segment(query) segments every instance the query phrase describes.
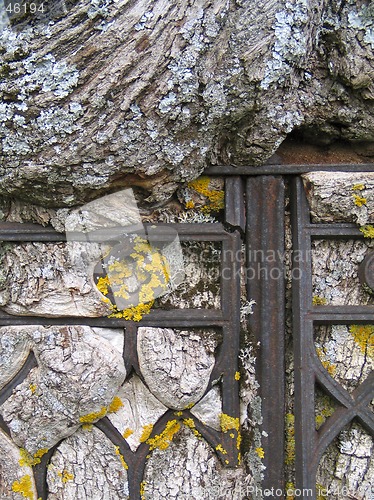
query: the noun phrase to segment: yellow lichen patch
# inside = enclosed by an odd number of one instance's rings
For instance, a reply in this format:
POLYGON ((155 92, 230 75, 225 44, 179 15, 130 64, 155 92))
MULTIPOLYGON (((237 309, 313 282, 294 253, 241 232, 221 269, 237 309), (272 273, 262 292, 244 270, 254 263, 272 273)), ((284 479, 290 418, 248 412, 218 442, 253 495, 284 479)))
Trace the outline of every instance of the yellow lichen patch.
POLYGON ((153 424, 145 424, 147 425, 143 426, 143 430, 139 440, 141 441, 139 442, 146 442, 147 440, 150 436, 152 432, 153 428, 153 424))
POLYGON ((255 451, 259 458, 263 459, 265 455, 264 451, 262 447, 257 447, 255 450, 255 451))
POLYGON ((222 454, 226 455, 227 453, 227 452, 223 447, 221 444, 218 444, 215 448, 216 450, 221 452, 222 454))
POLYGON ((184 415, 183 414, 183 412, 181 411, 177 411, 173 413, 175 414, 174 415, 179 417, 180 416, 184 415))
POLYGON ((35 384, 31 384, 30 383, 29 388, 32 394, 36 394, 35 393, 37 389, 37 385, 35 384))
POLYGON ((328 488, 326 488, 322 485, 318 483, 316 485, 316 493, 317 495, 316 500, 327 500, 328 497, 324 494, 324 492, 328 492, 328 488))
POLYGON ((136 306, 128 308, 122 311, 119 311, 116 306, 113 306, 113 313, 108 316, 111 318, 123 318, 127 320, 131 320, 137 322, 139 322, 145 314, 149 314, 154 302, 153 301, 146 304, 142 303, 136 306))
POLYGON ((193 419, 191 418, 187 418, 189 419, 183 419, 183 424, 190 428, 195 436, 197 437, 201 437, 201 435, 197 430, 195 427, 195 423, 193 419))
POLYGON ((316 426, 317 431, 326 420, 329 417, 333 414, 335 409, 334 409, 328 396, 325 395, 320 398, 319 399, 319 405, 317 406, 322 407, 322 408, 315 418, 316 426))
POLYGON ((237 449, 240 450, 241 441, 242 441, 241 433, 239 432, 238 431, 237 438, 237 449))
POLYGON ((363 234, 365 238, 374 238, 374 226, 370 225, 365 225, 360 228, 360 230, 363 234))
POLYGON ((142 481, 140 485, 140 492, 141 500, 145 500, 145 488, 146 482, 144 481, 142 481))
POLYGON ((285 463, 290 464, 294 463, 295 459, 295 432, 294 419, 294 415, 290 413, 287 413, 285 419, 286 442, 285 457, 285 463))
POLYGON ((91 432, 93 428, 93 424, 83 424, 82 427, 83 430, 91 432))
POLYGON ((71 473, 65 469, 61 472, 60 471, 57 473, 59 477, 61 477, 63 483, 68 483, 66 482, 74 480, 74 474, 71 473))
POLYGON ((128 465, 125 460, 122 454, 121 454, 119 446, 115 446, 115 451, 116 455, 118 455, 120 459, 122 465, 127 471, 128 469, 128 465))
POLYGON ((31 500, 34 498, 33 487, 30 475, 26 475, 22 477, 21 477, 19 481, 14 481, 12 485, 12 491, 18 493, 22 494, 22 496, 31 500))
POLYGON ((360 183, 353 185, 352 190, 357 191, 361 191, 365 189, 365 185, 361 183, 360 183))
POLYGON ((234 429, 238 431, 239 433, 239 419, 223 413, 222 412, 219 416, 220 422, 220 426, 222 431, 225 432, 230 431, 228 430, 234 429))
POLYGON ((149 438, 146 442, 150 446, 150 450, 153 450, 157 448, 161 450, 164 450, 168 448, 174 436, 180 429, 180 423, 176 420, 172 420, 167 423, 165 428, 161 434, 157 435, 153 438, 149 438))
POLYGON ((90 424, 104 417, 107 413, 107 408, 103 406, 100 411, 91 413, 81 416, 79 420, 80 420, 81 423, 90 424))
POLYGON ((323 305, 327 305, 327 299, 323 297, 317 296, 319 295, 314 295, 312 299, 312 303, 314 306, 323 305))
POLYGON ((354 340, 359 346, 362 352, 372 359, 374 358, 374 325, 351 325, 349 328, 350 333, 353 335, 354 340))
POLYGON ((357 194, 353 194, 352 197, 353 195, 354 204, 359 207, 361 207, 367 203, 367 199, 366 198, 361 196, 357 194))
MULTIPOLYGON (((162 292, 166 291, 170 280, 170 269, 166 258, 159 250, 153 247, 144 239, 137 236, 134 240, 134 251, 124 259, 120 260, 115 260, 108 265, 107 269, 108 275, 100 278, 97 283, 97 287, 102 294, 107 295, 110 291, 114 298, 114 303, 116 298, 130 302, 129 281, 130 278, 136 278, 139 284, 138 291, 131 298, 131 303, 126 303, 126 309, 119 309, 116 304, 109 301, 112 311, 109 317, 120 318, 137 322, 141 320, 144 315, 149 313, 154 303, 155 298, 162 292)), ((103 298, 108 302, 108 297, 103 298)))
POLYGON ((187 201, 185 205, 186 209, 193 209, 195 207, 195 203, 191 200, 187 201))
POLYGON ((235 373, 235 377, 234 375, 235 380, 239 381, 240 379, 240 374, 237 370, 235 373))
POLYGON ((336 372, 337 366, 329 361, 330 360, 326 359, 326 354, 323 348, 319 347, 316 350, 318 356, 323 366, 326 370, 331 376, 334 376, 336 372))
POLYGON ((115 396, 109 406, 108 411, 110 413, 116 413, 120 408, 124 406, 124 405, 121 399, 117 396, 115 396))
POLYGON ((41 462, 41 458, 44 454, 48 452, 48 449, 46 448, 41 449, 37 451, 34 455, 31 455, 26 449, 22 448, 20 448, 20 455, 21 457, 19 461, 19 465, 22 466, 26 466, 31 467, 36 465, 40 463, 41 462))
POLYGON ((201 208, 201 212, 208 213, 213 211, 216 212, 222 210, 224 207, 224 192, 222 191, 216 190, 209 187, 211 180, 208 176, 202 176, 197 179, 188 183, 188 187, 193 189, 207 198, 209 203, 201 208))
POLYGON ((128 428, 126 428, 122 435, 126 439, 131 435, 135 432, 132 429, 128 428))
POLYGON ((110 292, 109 291, 110 284, 108 276, 104 276, 106 277, 101 277, 99 278, 97 283, 96 286, 100 292, 104 295, 106 295, 110 292))
POLYGON ((295 497, 294 496, 295 487, 294 483, 290 482, 287 482, 286 485, 286 500, 294 500, 295 497))
POLYGON ((189 419, 183 419, 183 423, 188 427, 191 428, 195 428, 195 424, 192 418, 187 418, 189 419))
POLYGON ((235 434, 234 433, 230 433, 230 436, 233 440, 235 438, 235 434))

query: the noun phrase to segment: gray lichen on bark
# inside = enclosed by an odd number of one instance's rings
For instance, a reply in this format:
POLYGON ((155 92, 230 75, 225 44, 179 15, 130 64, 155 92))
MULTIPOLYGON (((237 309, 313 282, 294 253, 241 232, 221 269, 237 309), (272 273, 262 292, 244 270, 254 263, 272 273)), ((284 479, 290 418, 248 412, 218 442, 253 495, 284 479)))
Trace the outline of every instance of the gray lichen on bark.
POLYGON ((102 249, 99 244, 91 243, 69 242, 59 244, 36 242, 10 245, 5 245, 2 250, 2 261, 0 302, 5 311, 11 314, 24 315, 32 315, 48 317, 69 316, 107 316, 112 311, 97 289, 93 280, 93 273, 94 265, 101 259, 102 249))
POLYGON ((364 241, 356 240, 339 241, 315 240, 312 245, 313 292, 315 300, 333 305, 343 305, 374 304, 373 297, 365 291, 359 279, 359 265, 367 254, 374 248, 374 244, 369 240, 364 241))
POLYGON ((127 499, 129 494, 127 479, 127 472, 115 447, 102 432, 93 427, 89 430, 80 430, 62 442, 53 455, 48 469, 47 480, 50 493, 47 498, 54 500, 71 500, 82 499, 109 500, 107 499, 122 500, 127 499))
POLYGON ((32 349, 38 362, 38 367, 32 369, 1 406, 0 411, 10 430, 12 438, 17 445, 26 449, 32 456, 43 449, 49 449, 62 439, 72 434, 84 423, 92 422, 105 415, 112 400, 124 380, 126 373, 121 354, 104 339, 99 337, 87 326, 46 327, 38 326, 24 326, 20 327, 1 327, 0 332, 3 347, 8 345, 13 337, 26 339, 24 346, 27 353, 32 349))
POLYGON ((194 178, 209 164, 236 163, 262 163, 269 158, 290 131, 297 127, 321 142, 337 138, 367 143, 373 140, 374 123, 372 112, 372 6, 367 3, 307 0, 256 2, 197 1, 166 5, 163 1, 140 0, 134 3, 109 1, 92 13, 92 3, 87 0, 73 6, 64 18, 44 26, 5 28, 1 35, 3 81, 0 86, 3 102, 1 109, 2 159, 0 189, 3 194, 21 197, 43 204, 66 206, 84 202, 110 187, 138 185, 150 201, 167 199, 181 182, 194 178))
POLYGON ((208 387, 209 378, 214 366, 215 360, 214 353, 218 343, 214 332, 205 332, 167 329, 160 328, 140 327, 138 330, 137 345, 140 369, 146 383, 153 395, 169 408, 181 410, 186 408, 200 400, 208 387))
POLYGON ((231 470, 223 468, 212 449, 205 441, 198 439, 189 429, 183 428, 175 435, 173 441, 166 450, 154 450, 147 463, 144 479, 144 486, 145 498, 152 498, 156 500, 168 498, 182 500, 193 498, 200 498, 206 500, 213 498, 227 498, 240 499, 244 490, 243 486, 245 477, 242 469, 231 470))

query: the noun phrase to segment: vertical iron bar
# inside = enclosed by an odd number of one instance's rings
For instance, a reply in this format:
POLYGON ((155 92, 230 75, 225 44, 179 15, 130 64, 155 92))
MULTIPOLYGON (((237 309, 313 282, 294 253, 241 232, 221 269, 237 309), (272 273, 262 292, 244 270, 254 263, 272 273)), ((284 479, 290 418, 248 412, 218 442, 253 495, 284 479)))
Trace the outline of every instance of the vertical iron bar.
POLYGON ((225 222, 234 227, 239 228, 244 232, 245 230, 245 215, 244 192, 244 182, 242 178, 238 176, 234 176, 225 178, 225 222))
MULTIPOLYGON (((239 384, 236 375, 238 368, 238 363, 240 332, 240 296, 241 240, 237 230, 229 239, 225 239, 222 243, 221 286, 221 293, 222 307, 224 318, 228 319, 228 323, 223 327, 223 342, 222 349, 224 353, 224 368, 222 382, 222 396, 223 394, 222 407, 223 413, 237 420, 239 427, 239 384)), ((239 450, 237 447, 237 434, 240 430, 223 433, 222 439, 224 444, 224 449, 228 451, 227 458, 227 465, 233 467, 238 466, 239 450)))
POLYGON ((309 208, 301 178, 294 178, 292 187, 291 208, 291 215, 293 239, 293 261, 292 300, 293 322, 294 362, 295 396, 295 474, 296 488, 312 490, 313 496, 307 496, 315 500, 315 471, 312 464, 316 446, 315 411, 315 375, 312 362, 313 338, 313 321, 306 317, 312 305, 312 274, 311 251, 311 237, 306 227, 310 222, 309 208))
POLYGON ((263 410, 262 439, 265 466, 263 487, 267 489, 275 488, 284 491, 284 390, 285 385, 284 366, 285 310, 284 220, 285 200, 283 177, 259 176, 247 179, 247 227, 246 272, 248 297, 256 301, 253 314, 249 317, 249 325, 256 342, 260 345, 257 366, 263 410))

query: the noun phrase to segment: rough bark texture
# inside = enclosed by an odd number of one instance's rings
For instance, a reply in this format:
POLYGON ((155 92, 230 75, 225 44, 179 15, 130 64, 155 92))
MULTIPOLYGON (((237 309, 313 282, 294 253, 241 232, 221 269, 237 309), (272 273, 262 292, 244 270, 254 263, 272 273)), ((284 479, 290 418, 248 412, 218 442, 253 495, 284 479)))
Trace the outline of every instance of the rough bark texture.
POLYGON ((126 376, 121 354, 107 341, 97 335, 88 326, 74 327, 26 327, 1 327, 0 332, 3 347, 14 342, 14 338, 28 339, 24 343, 27 354, 31 347, 37 359, 38 367, 31 370, 24 380, 16 387, 11 395, 1 406, 0 411, 10 430, 15 443, 26 450, 32 456, 43 450, 49 449, 62 439, 74 433, 82 423, 90 423, 105 415, 112 400, 126 376))
POLYGON ((368 172, 363 173, 323 172, 313 172, 315 173, 304 174, 303 177, 311 210, 312 220, 315 222, 354 222, 361 226, 374 221, 374 173, 368 172))
MULTIPOLYGON (((373 251, 373 241, 370 237, 363 240, 314 240, 312 247, 313 289, 313 301, 315 305, 364 305, 373 303, 373 297, 361 284, 358 277, 359 266, 366 255, 373 251)), ((320 462, 317 477, 317 492, 322 499, 324 495, 331 499, 352 498, 363 500, 371 497, 374 468, 372 457, 374 444, 372 438, 356 421, 348 424, 326 450, 320 462)), ((374 209, 373 173, 353 174, 316 172, 303 176, 307 191, 314 222, 354 222, 360 225, 367 224, 374 221, 374 209)), ((315 327, 315 346, 318 356, 327 372, 343 387, 351 392, 363 382, 374 369, 374 325, 332 325, 315 327)), ((316 402, 316 426, 317 430, 339 405, 326 394, 318 390, 316 402)), ((289 437, 289 449, 292 441, 289 437)))
POLYGON ((251 2, 222 0, 169 3, 163 0, 113 1, 98 2, 85 0, 71 6, 67 14, 51 23, 33 25, 30 17, 12 28, 3 28, 0 41, 2 57, 0 90, 3 100, 0 110, 2 160, 0 190, 4 194, 24 198, 42 205, 67 206, 81 203, 110 187, 137 186, 148 201, 167 199, 180 183, 195 177, 208 164, 237 163, 262 163, 270 157, 288 133, 297 127, 320 143, 339 138, 368 145, 373 141, 373 5, 367 1, 272 0, 251 2))

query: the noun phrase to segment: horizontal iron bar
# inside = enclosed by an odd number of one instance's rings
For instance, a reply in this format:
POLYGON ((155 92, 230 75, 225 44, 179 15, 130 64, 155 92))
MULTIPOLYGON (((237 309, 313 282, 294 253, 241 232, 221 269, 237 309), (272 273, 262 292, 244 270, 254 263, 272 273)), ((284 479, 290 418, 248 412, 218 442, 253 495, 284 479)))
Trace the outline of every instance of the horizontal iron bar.
POLYGON ((357 237, 364 238, 363 233, 359 229, 357 225, 349 223, 328 223, 324 224, 308 224, 305 228, 310 235, 315 238, 350 238, 352 237, 357 238, 357 237))
POLYGON ((333 324, 372 323, 374 324, 374 305, 358 305, 356 306, 340 305, 338 306, 316 306, 306 314, 307 318, 312 320, 317 324, 333 324))
POLYGON ((352 172, 374 172, 374 163, 356 164, 280 164, 257 166, 250 165, 246 166, 236 166, 232 165, 214 166, 209 167, 203 172, 208 175, 236 175, 234 176, 243 175, 294 175, 317 171, 329 171, 352 172))
MULTIPOLYGON (((189 327, 196 326, 222 326, 231 321, 230 318, 225 319, 221 310, 205 309, 178 309, 168 310, 154 309, 139 322, 135 323, 138 326, 165 326, 165 325, 189 327)), ((85 325, 93 327, 108 327, 106 328, 126 327, 129 323, 133 323, 123 318, 113 318, 103 317, 99 318, 77 317, 49 317, 27 316, 15 316, 0 312, 0 325, 5 326, 10 325, 85 325)))
MULTIPOLYGON (((187 240, 192 239, 196 241, 219 241, 227 239, 232 236, 225 231, 223 225, 219 223, 203 223, 199 224, 179 223, 171 223, 169 224, 144 224, 145 231, 149 232, 152 239, 161 241, 163 237, 167 238, 177 232, 180 240, 187 240), (160 232, 151 232, 157 228, 160 232), (170 236, 167 230, 170 229, 170 236)), ((66 241, 66 234, 55 231, 51 226, 44 227, 38 224, 1 222, 0 225, 0 241, 30 241, 59 242, 66 241)), ((103 231, 93 232, 89 233, 89 241, 103 241, 104 238, 103 231)), ((77 232, 69 234, 69 240, 83 241, 87 241, 86 234, 77 232)), ((119 228, 113 228, 108 230, 108 235, 112 231, 119 233, 114 236, 120 237, 119 228)), ((131 233, 131 228, 124 228, 122 234, 126 234, 126 230, 131 233)))

